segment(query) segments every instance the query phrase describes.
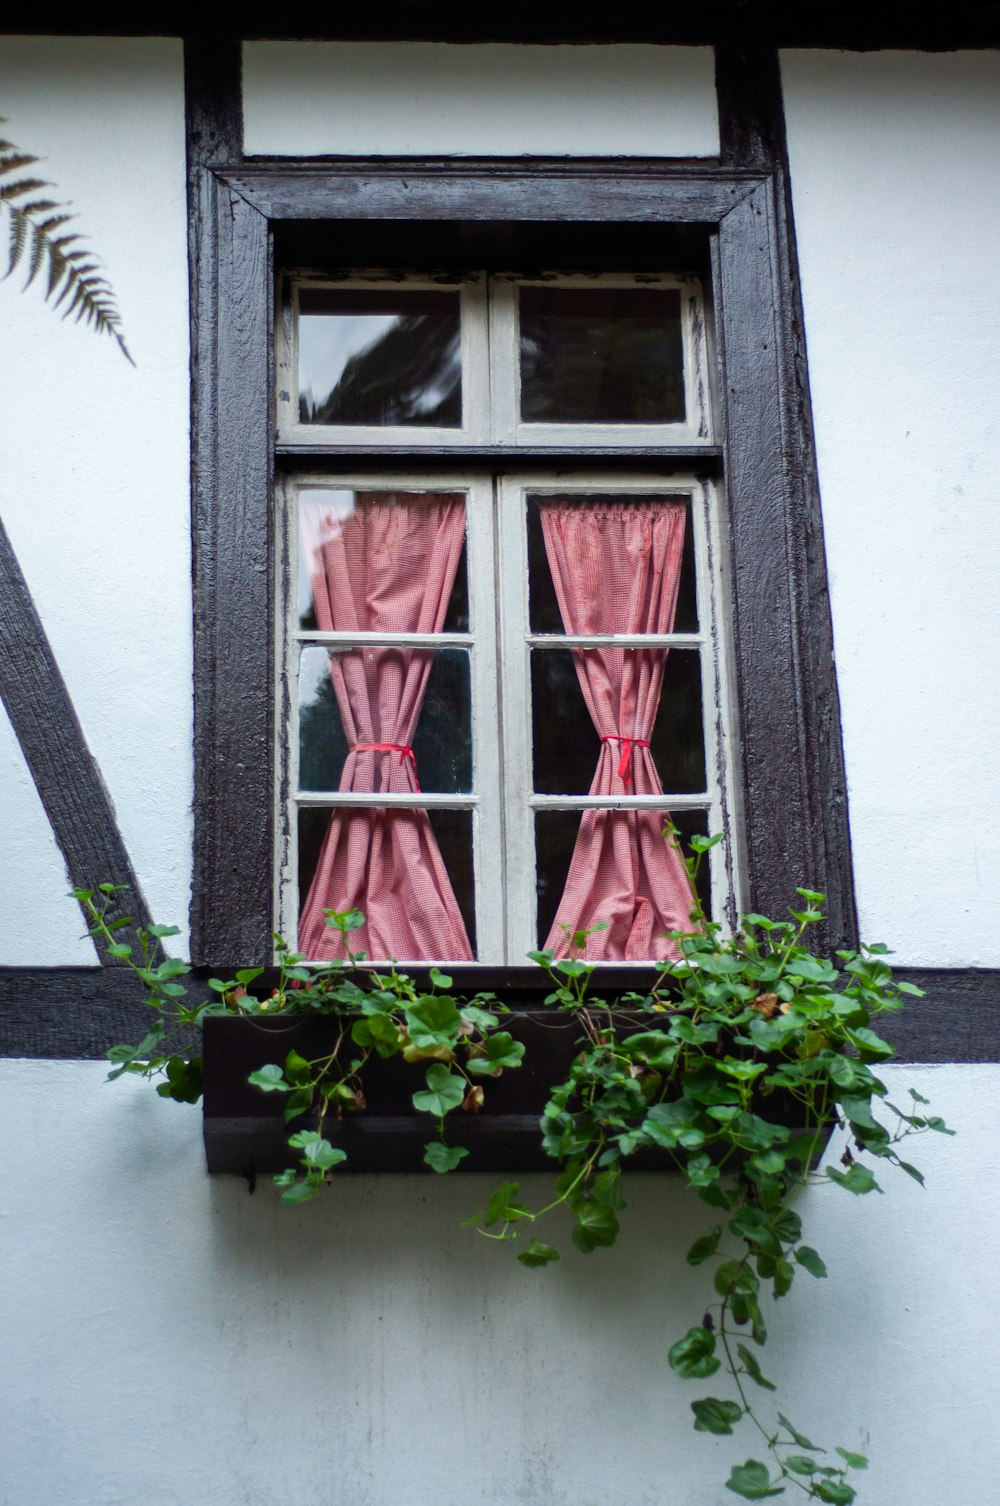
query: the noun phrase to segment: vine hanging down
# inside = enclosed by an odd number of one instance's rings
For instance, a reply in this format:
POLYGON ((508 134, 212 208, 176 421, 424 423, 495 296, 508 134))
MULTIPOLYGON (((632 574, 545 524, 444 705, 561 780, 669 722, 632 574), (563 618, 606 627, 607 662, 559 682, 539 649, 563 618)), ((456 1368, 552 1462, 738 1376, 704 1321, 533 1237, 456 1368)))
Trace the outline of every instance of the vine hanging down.
MULTIPOLYGON (((525 1204, 518 1183, 503 1182, 474 1221, 488 1238, 528 1240, 518 1259, 531 1268, 559 1258, 556 1248, 533 1234, 540 1220, 561 1207, 572 1216, 572 1242, 585 1253, 613 1244, 619 1232, 624 1165, 639 1153, 665 1156, 711 1212, 712 1223, 685 1253, 691 1267, 714 1262, 712 1290, 702 1318, 669 1348, 668 1364, 682 1380, 704 1380, 720 1372, 728 1376, 730 1396, 704 1396, 690 1403, 695 1431, 730 1436, 742 1422, 755 1433, 765 1458, 734 1465, 725 1485, 737 1496, 756 1501, 794 1490, 833 1506, 850 1506, 857 1492, 847 1475, 868 1465, 863 1455, 837 1446, 832 1457, 779 1412, 766 1416, 757 1395, 776 1391, 757 1357, 768 1336, 765 1297, 783 1298, 799 1274, 826 1278, 823 1257, 803 1239, 802 1219, 795 1206, 806 1187, 837 1187, 856 1197, 883 1191, 871 1166, 898 1169, 922 1184, 922 1174, 898 1153, 901 1141, 927 1131, 952 1133, 913 1088, 902 1107, 891 1103, 877 1068, 895 1052, 871 1027, 874 1020, 922 991, 892 976, 882 944, 837 952, 835 961, 814 955, 805 944, 810 930, 824 920, 821 894, 799 888, 800 905, 784 922, 749 913, 731 937, 696 908, 690 933, 672 933, 680 958, 664 965, 650 992, 619 997, 613 1008, 590 993, 595 967, 584 959, 587 932, 575 933, 571 959, 557 962, 550 951, 531 954, 553 983, 547 1002, 577 1015, 581 1027, 580 1050, 566 1080, 553 1089, 541 1122, 544 1147, 562 1168, 552 1199, 539 1210, 525 1204), (838 1164, 819 1165, 827 1139, 838 1125, 851 1137, 838 1164)), ((719 839, 694 837, 687 865, 693 881, 703 856, 719 839)))

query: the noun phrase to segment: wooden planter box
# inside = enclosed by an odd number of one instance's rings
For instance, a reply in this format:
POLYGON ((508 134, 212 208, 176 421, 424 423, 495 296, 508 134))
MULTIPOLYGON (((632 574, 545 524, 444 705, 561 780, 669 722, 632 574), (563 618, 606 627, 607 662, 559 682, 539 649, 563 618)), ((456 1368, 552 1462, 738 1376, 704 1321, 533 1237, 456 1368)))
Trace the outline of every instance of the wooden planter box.
MULTIPOLYGON (((260 1018, 208 1017, 204 1025, 204 1135, 209 1171, 251 1176, 279 1171, 295 1162, 283 1116, 285 1094, 262 1092, 247 1082, 249 1073, 270 1062, 282 1063, 291 1049, 310 1059, 332 1048, 337 1026, 329 1017, 260 1018)), ((502 1025, 527 1046, 523 1064, 495 1078, 481 1079, 486 1101, 481 1114, 454 1112, 447 1117, 448 1142, 466 1146, 470 1153, 460 1164, 461 1170, 499 1172, 553 1169, 557 1164, 542 1152, 539 1119, 553 1084, 568 1070, 580 1032, 579 1022, 552 1009, 513 1012, 502 1025)), ((410 1064, 399 1058, 371 1060, 364 1074, 366 1110, 327 1119, 324 1134, 348 1153, 345 1171, 429 1171, 423 1162, 424 1146, 436 1133, 435 1120, 412 1109, 412 1094, 423 1089, 427 1063, 410 1064)))
MULTIPOLYGON (((248 1074, 270 1062, 282 1064, 291 1049, 310 1059, 332 1049, 338 1025, 329 1017, 231 1017, 208 1017, 204 1023, 204 1135, 209 1173, 235 1173, 250 1178, 283 1170, 297 1159, 286 1143, 291 1130, 283 1120, 285 1094, 265 1092, 247 1083, 248 1074)), ((449 1143, 465 1146, 470 1153, 459 1164, 462 1171, 501 1173, 556 1170, 558 1163, 542 1151, 539 1120, 553 1085, 565 1077, 577 1049, 581 1028, 577 1020, 554 1009, 520 1009, 505 1017, 503 1027, 527 1047, 523 1064, 495 1078, 484 1078, 485 1104, 480 1114, 451 1113, 446 1120, 449 1143)), ((426 1063, 410 1064, 399 1057, 369 1061, 364 1078, 367 1109, 327 1119, 324 1134, 347 1152, 346 1172, 429 1172, 423 1161, 425 1143, 436 1136, 435 1120, 412 1109, 412 1095, 423 1088, 426 1063)), ((663 1151, 649 1147, 627 1159, 630 1168, 671 1172, 674 1168, 663 1151)), ((636 1021, 635 1029, 648 1028, 648 1021, 636 1021)), ((794 1126, 792 1103, 787 1122, 794 1126)))

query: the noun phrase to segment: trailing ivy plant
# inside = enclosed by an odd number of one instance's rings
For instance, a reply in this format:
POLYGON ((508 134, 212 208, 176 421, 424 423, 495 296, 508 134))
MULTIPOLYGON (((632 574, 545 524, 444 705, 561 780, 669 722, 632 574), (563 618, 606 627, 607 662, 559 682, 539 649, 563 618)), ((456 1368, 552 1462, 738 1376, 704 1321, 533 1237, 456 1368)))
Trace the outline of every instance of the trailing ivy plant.
MULTIPOLYGON (((506 1010, 492 994, 482 993, 461 1002, 450 993, 452 979, 435 968, 430 969, 431 992, 423 991, 393 965, 387 970, 367 966, 364 955, 349 952, 347 960, 309 964, 276 935, 277 984, 269 995, 260 999, 250 990, 264 976, 264 968, 239 969, 230 980, 208 979, 209 999, 193 1004, 187 1001, 189 965, 160 955, 162 939, 178 934, 177 927, 153 926, 138 931, 139 953, 115 935, 133 922, 127 917, 109 919, 117 886, 105 884, 96 891, 77 889, 72 892, 90 920, 89 935, 101 941, 110 956, 130 966, 146 990, 146 1002, 157 1015, 144 1038, 135 1045, 119 1044, 110 1049, 111 1079, 127 1073, 158 1079, 157 1093, 180 1102, 196 1103, 202 1094, 201 1024, 208 1015, 274 1016, 333 1015, 339 1027, 330 1049, 310 1060, 293 1051, 251 1073, 248 1080, 263 1092, 283 1094, 285 1123, 306 1121, 287 1140, 299 1163, 274 1177, 284 1203, 299 1203, 314 1198, 348 1154, 324 1133, 328 1120, 365 1110, 365 1071, 371 1061, 399 1056, 423 1070, 425 1084, 411 1096, 415 1111, 429 1115, 436 1131, 425 1147, 425 1163, 438 1174, 453 1170, 469 1152, 446 1138, 447 1117, 455 1111, 479 1112, 485 1103, 486 1081, 520 1064, 525 1047, 500 1027, 506 1010)), ((360 912, 327 912, 327 920, 345 939, 365 923, 360 912)))
POLYGON ((85 246, 79 233, 66 228, 72 219, 66 205, 50 197, 51 184, 32 173, 39 159, 18 149, 13 143, 0 139, 0 212, 5 211, 9 230, 7 278, 23 265, 26 271, 25 288, 42 273, 45 281, 44 297, 57 308, 64 304, 63 317, 86 322, 97 332, 113 337, 128 360, 134 363, 125 343, 118 309, 110 283, 103 275, 94 252, 85 246))
MULTIPOLYGON (((731 1436, 739 1424, 755 1433, 763 1456, 734 1466, 725 1485, 737 1496, 758 1501, 795 1489, 815 1500, 849 1506, 857 1492, 848 1475, 867 1466, 864 1456, 838 1446, 831 1456, 762 1399, 777 1390, 760 1362, 769 1316, 764 1298, 781 1299, 800 1275, 822 1280, 828 1273, 821 1255, 804 1238, 797 1202, 808 1185, 834 1186, 855 1197, 883 1191, 875 1173, 895 1168, 921 1183, 921 1172, 898 1154, 901 1142, 927 1131, 951 1132, 914 1089, 902 1105, 892 1104, 877 1070, 894 1052, 871 1025, 920 989, 893 978, 881 944, 839 951, 833 961, 808 950, 808 933, 823 920, 821 894, 800 888, 800 905, 784 922, 749 913, 731 937, 696 908, 691 933, 671 933, 678 960, 663 964, 653 988, 608 1002, 591 994, 595 966, 584 959, 588 931, 573 933, 568 960, 545 950, 531 954, 553 984, 546 1003, 573 1014, 581 1028, 580 1047, 565 1081, 553 1087, 541 1121, 544 1150, 562 1166, 552 1199, 536 1210, 523 1200, 518 1182, 502 1182, 473 1223, 489 1238, 521 1241, 520 1262, 538 1268, 560 1257, 556 1248, 535 1234, 539 1222, 560 1208, 572 1217, 572 1241, 584 1254, 613 1244, 619 1232, 624 1167, 639 1152, 665 1157, 709 1210, 709 1225, 685 1254, 688 1264, 711 1269, 710 1294, 703 1317, 669 1348, 668 1364, 681 1379, 701 1381, 725 1373, 731 1395, 703 1395, 691 1403, 695 1431, 731 1436), (839 1124, 850 1134, 838 1164, 818 1166, 829 1134, 839 1124)), ((687 864, 693 881, 705 853, 720 839, 695 837, 687 864)))
MULTIPOLYGON (((585 1254, 615 1244, 624 1207, 623 1173, 632 1159, 664 1158, 708 1209, 708 1226, 685 1253, 688 1265, 708 1267, 712 1278, 703 1317, 669 1348, 668 1365, 684 1381, 728 1376, 728 1395, 704 1395, 690 1403, 694 1430, 716 1435, 755 1432, 760 1454, 732 1467, 726 1487, 748 1501, 796 1490, 815 1501, 851 1506, 864 1456, 839 1446, 830 1455, 766 1400, 777 1388, 762 1366, 770 1303, 784 1297, 798 1277, 826 1278, 824 1258, 804 1238, 797 1203, 807 1186, 837 1187, 856 1197, 882 1192, 878 1176, 894 1167, 922 1184, 922 1174, 898 1152, 904 1141, 928 1131, 952 1133, 913 1088, 903 1105, 893 1104, 877 1070, 894 1052, 872 1025, 921 990, 892 976, 882 944, 819 957, 808 948, 810 932, 823 921, 823 896, 804 887, 786 921, 748 913, 731 936, 695 905, 691 931, 670 933, 677 959, 659 964, 652 987, 608 1001, 593 994, 595 965, 586 960, 587 929, 571 933, 568 959, 543 950, 529 954, 551 980, 546 1004, 573 1016, 581 1032, 566 1080, 553 1085, 540 1122, 543 1148, 561 1166, 551 1199, 538 1209, 526 1203, 517 1182, 503 1181, 471 1223, 489 1239, 520 1242, 518 1258, 526 1267, 546 1267, 560 1253, 535 1230, 557 1210, 570 1213, 573 1244, 585 1254), (838 1164, 819 1165, 828 1137, 838 1125, 849 1135, 838 1164)), ((314 1198, 346 1155, 323 1131, 329 1119, 364 1110, 364 1072, 378 1059, 402 1055, 425 1073, 412 1105, 436 1124, 424 1160, 436 1173, 454 1170, 468 1152, 445 1139, 448 1115, 481 1109, 488 1079, 519 1065, 525 1048, 502 1026, 505 1009, 491 993, 463 1001, 451 995, 451 978, 431 968, 431 992, 421 992, 398 967, 375 968, 345 944, 364 920, 359 912, 326 912, 349 953, 346 962, 309 963, 277 937, 277 984, 267 997, 256 997, 265 971, 254 967, 208 983, 209 999, 187 1003, 189 966, 160 955, 161 942, 177 930, 155 925, 139 932, 139 955, 117 935, 131 920, 110 918, 115 885, 74 892, 108 953, 133 968, 157 1017, 142 1042, 111 1049, 112 1078, 132 1072, 159 1079, 159 1094, 190 1104, 201 1096, 200 1026, 207 1015, 332 1014, 338 1023, 331 1049, 311 1061, 295 1052, 250 1074, 256 1088, 285 1096, 285 1121, 306 1122, 288 1138, 299 1163, 275 1177, 285 1203, 314 1198)), ((718 838, 693 838, 687 864, 694 891, 699 865, 718 838)))

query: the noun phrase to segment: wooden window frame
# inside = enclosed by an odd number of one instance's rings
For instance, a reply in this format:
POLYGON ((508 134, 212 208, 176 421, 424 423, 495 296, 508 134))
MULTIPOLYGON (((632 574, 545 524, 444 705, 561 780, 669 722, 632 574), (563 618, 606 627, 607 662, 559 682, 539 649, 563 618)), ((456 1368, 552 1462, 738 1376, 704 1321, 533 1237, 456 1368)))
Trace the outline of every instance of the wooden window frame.
MULTIPOLYGON (((275 688, 275 460, 273 392, 274 235, 287 225, 320 221, 425 226, 430 224, 596 226, 666 224, 697 228, 710 245, 720 446, 651 445, 645 455, 658 465, 714 467, 722 482, 724 580, 731 613, 731 665, 737 724, 733 757, 743 896, 752 909, 781 914, 803 882, 829 894, 830 938, 835 945, 852 940, 854 908, 842 773, 832 790, 829 772, 840 770, 839 727, 818 519, 808 463, 808 420, 800 400, 783 180, 777 171, 653 160, 382 159, 252 164, 202 169, 196 234, 194 487, 195 611, 195 872, 192 907, 192 960, 205 965, 266 964, 271 956, 275 830, 275 717, 288 713, 275 688)), ((378 445, 355 446, 344 465, 378 460, 378 445)), ((496 446, 468 447, 464 458, 496 459, 496 446)))

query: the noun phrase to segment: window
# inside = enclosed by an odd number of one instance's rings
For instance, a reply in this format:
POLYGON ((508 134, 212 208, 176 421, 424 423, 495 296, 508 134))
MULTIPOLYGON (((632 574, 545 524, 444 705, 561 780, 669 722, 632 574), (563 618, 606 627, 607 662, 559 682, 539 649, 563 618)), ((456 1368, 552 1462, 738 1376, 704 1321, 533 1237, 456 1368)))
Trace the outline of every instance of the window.
MULTIPOLYGON (((278 435, 287 456, 305 445, 324 469, 295 470, 275 492, 283 560, 281 713, 278 907, 282 928, 310 957, 342 956, 342 937, 324 922, 325 909, 363 911, 367 923, 350 941, 376 959, 514 965, 538 945, 565 955, 571 933, 594 927, 586 954, 608 962, 650 962, 669 951, 663 932, 688 926, 693 897, 680 853, 662 829, 670 817, 686 836, 728 824, 723 621, 719 606, 716 486, 702 475, 636 466, 650 444, 711 445, 704 305, 700 280, 670 274, 428 277, 371 272, 338 279, 290 275, 282 284, 277 355, 278 435), (386 464, 359 475, 343 467, 343 450, 380 440, 386 464), (467 456, 471 444, 499 448, 489 469, 467 456)), ((706 874, 705 903, 717 913, 732 912, 731 873, 720 851, 706 874)))
MULTIPOLYGON (((518 515, 519 548, 538 560, 538 502, 571 488, 573 507, 638 485, 658 507, 676 497, 688 510, 696 595, 706 779, 715 778, 715 747, 727 752, 733 886, 745 906, 781 912, 805 877, 830 896, 832 942, 853 936, 853 899, 826 587, 801 388, 780 176, 766 168, 650 161, 336 159, 312 162, 254 162, 198 169, 194 312, 195 850, 192 958, 214 969, 271 961, 276 926, 294 927, 296 868, 289 846, 299 804, 335 818, 343 769, 322 774, 334 789, 304 789, 292 764, 300 749, 285 736, 297 716, 285 667, 289 633, 314 633, 295 652, 352 648, 317 636, 348 629, 301 625, 286 566, 301 498, 322 487, 362 496, 462 494, 469 544, 463 578, 470 587, 475 518, 499 560, 501 519, 518 515), (696 271, 709 317, 699 333, 681 317, 681 360, 691 360, 691 334, 706 343, 693 368, 684 365, 684 418, 677 417, 676 360, 657 412, 637 414, 628 380, 615 381, 613 408, 597 423, 583 365, 572 351, 578 294, 599 290, 589 274, 627 267, 636 294, 646 279, 696 271), (417 381, 396 408, 358 406, 357 380, 340 381, 357 350, 341 356, 341 376, 294 391, 285 336, 293 302, 276 306, 274 268, 326 269, 298 280, 310 320, 421 319, 440 355, 453 345, 457 293, 461 348, 437 384, 417 381), (339 269, 382 266, 444 268, 446 277, 398 281, 395 291, 420 297, 408 310, 381 310, 386 283, 346 279, 339 269), (551 407, 554 325, 568 332, 560 369, 572 394, 561 414, 551 407), (486 350, 492 404, 476 409, 475 341, 486 350), (555 266, 581 275, 562 284, 533 273, 555 266), (731 706, 728 738, 716 728, 716 706, 731 706), (523 332, 528 382, 517 395, 523 332), (724 621, 724 654, 707 640, 724 621), (457 274, 471 265, 494 276, 464 279, 457 274), (476 317, 462 330, 463 296, 476 317)), ((566 638, 566 623, 536 626, 508 568, 491 640, 436 646, 439 674, 468 655, 469 704, 474 706, 473 653, 497 655, 502 683, 516 688, 499 707, 502 778, 510 778, 511 723, 534 675, 536 699, 584 645, 520 643, 518 666, 503 662, 518 610, 534 635, 566 638)), ((501 858, 472 836, 465 880, 443 835, 437 838, 469 939, 483 960, 483 889, 524 862, 502 792, 508 845, 501 858)), ((587 772, 567 791, 520 783, 522 833, 563 823, 562 858, 549 864, 550 914, 586 809, 587 772)), ((412 743, 429 823, 483 821, 484 782, 464 792, 435 772, 429 750, 412 743)), ((678 777, 661 751, 632 748, 630 771, 650 753, 679 823, 687 818, 678 777)), ((490 956, 519 962, 522 939, 507 912, 503 943, 490 956)), ((675 640, 646 650, 666 654, 664 689, 688 648, 675 640)), ((526 989, 534 970, 500 963, 496 983, 526 989)), ((398 780, 414 763, 380 751, 369 758, 398 780)), ((441 726, 425 699, 412 739, 441 726)), ((584 722, 591 755, 596 735, 629 733, 584 722)), ((453 598, 438 629, 460 634, 453 598)), ((696 815, 714 824, 707 782, 696 815)), ((578 750, 581 736, 568 731, 555 750, 578 750)), ((521 758, 543 754, 525 736, 521 758)), ((573 661, 578 709, 584 691, 573 661)))

